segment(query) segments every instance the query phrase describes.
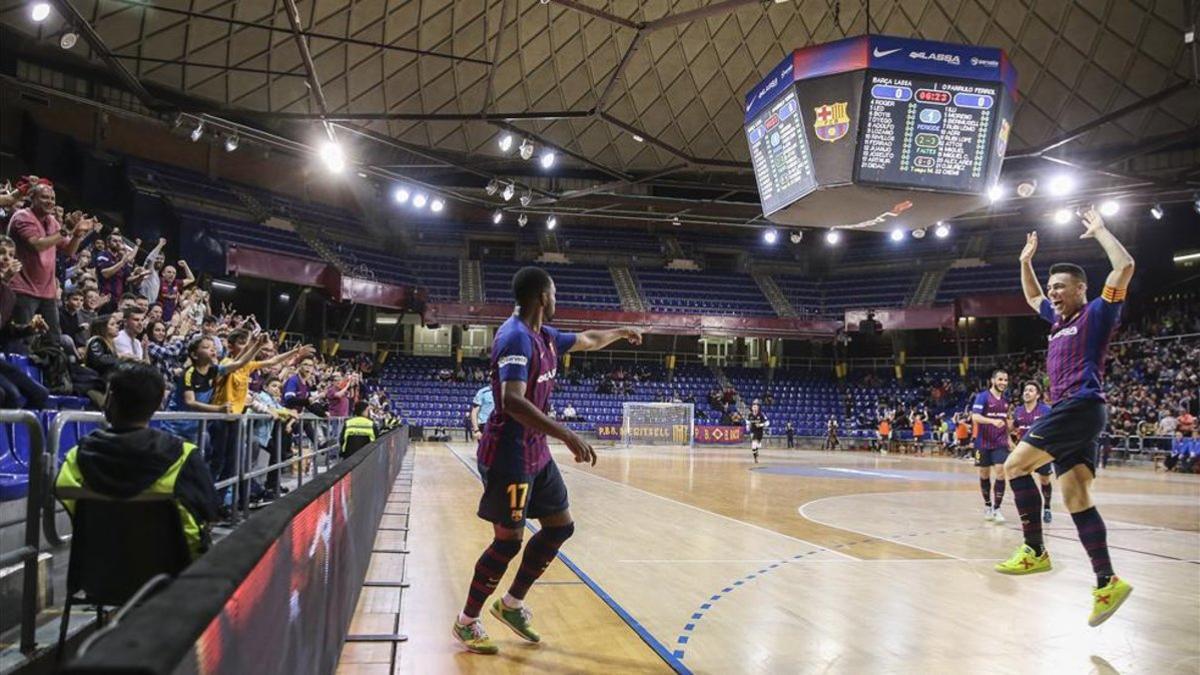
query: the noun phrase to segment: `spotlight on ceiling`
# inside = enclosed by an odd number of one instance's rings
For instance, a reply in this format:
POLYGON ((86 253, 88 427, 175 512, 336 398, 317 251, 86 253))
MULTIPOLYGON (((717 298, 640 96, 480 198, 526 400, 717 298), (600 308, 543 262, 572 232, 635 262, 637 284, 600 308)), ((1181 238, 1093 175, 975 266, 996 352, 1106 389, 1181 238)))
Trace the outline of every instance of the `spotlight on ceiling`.
POLYGON ((553 167, 556 159, 556 153, 552 150, 547 150, 540 156, 540 163, 543 169, 549 169, 553 167))
POLYGON ((778 231, 773 228, 766 230, 763 234, 763 238, 766 243, 770 245, 774 245, 778 239, 778 231))
POLYGON ((637 142, 641 143, 646 139, 640 135, 636 134, 632 134, 632 138, 637 142))
POLYGON ((1197 214, 1200 214, 1200 196, 1194 198, 1193 207, 1197 214))
POLYGON ((1017 195, 1023 198, 1028 198, 1032 196, 1036 193, 1038 182, 1033 179, 1028 179, 1019 183, 1017 187, 1017 195))
POLYGON ((50 3, 44 2, 34 2, 31 7, 31 17, 34 22, 40 22, 44 21, 48 18, 51 11, 50 3))
POLYGON ((430 208, 432 212, 437 213, 441 212, 445 207, 445 202, 441 197, 436 197, 431 200, 430 204, 430 208))
POLYGON ((515 185, 512 183, 507 183, 503 189, 501 195, 504 201, 510 201, 515 193, 515 185))
POLYGON ((396 202, 400 204, 406 203, 410 197, 410 193, 408 189, 402 186, 397 186, 393 192, 393 197, 396 202))
POLYGON ((503 219, 503 212, 498 209, 493 212, 492 217, 492 222, 495 224, 500 224, 503 219))
POLYGON ((422 193, 418 193, 412 197, 412 205, 419 209, 424 208, 426 204, 428 199, 426 195, 422 193))
POLYGON ((674 227, 681 227, 682 223, 680 218, 678 217, 680 216, 673 216, 671 222, 674 227))
POLYGON ((1048 190, 1052 196, 1063 196, 1073 191, 1076 184, 1075 180, 1070 174, 1058 174, 1051 178, 1048 184, 1048 190))
POLYGON ((514 136, 510 133, 505 133, 500 136, 498 142, 499 148, 503 153, 507 153, 512 149, 514 141, 514 136))
POLYGON ((799 230, 793 230, 789 235, 789 239, 792 244, 800 244, 803 239, 803 231, 799 230))
POLYGON ((525 227, 528 221, 528 216, 524 213, 520 213, 517 220, 519 227, 525 227))
POLYGON ((330 172, 335 173, 340 173, 344 171, 346 167, 346 160, 344 150, 341 144, 336 141, 328 140, 323 143, 319 150, 319 154, 320 158, 330 172))
POLYGON ((78 40, 78 33, 68 31, 61 36, 59 42, 60 48, 64 50, 69 50, 74 47, 78 40))
POLYGON ((839 243, 841 239, 841 234, 838 230, 832 229, 825 234, 825 241, 831 245, 835 245, 839 243))
POLYGON ((1102 216, 1109 217, 1116 215, 1120 209, 1120 203, 1116 200, 1106 200, 1099 205, 1098 210, 1102 216))
POLYGON ((988 198, 993 203, 997 202, 1004 198, 1005 194, 1005 189, 1002 184, 997 183, 988 189, 988 198))
POLYGON ((1072 210, 1065 208, 1058 208, 1053 215, 1053 219, 1055 223, 1061 225, 1069 223, 1072 218, 1072 210))
POLYGON ((1150 208, 1150 213, 1152 217, 1156 220, 1161 220, 1164 215, 1164 210, 1161 204, 1157 203, 1150 208))
POLYGON ((527 139, 522 139, 519 149, 519 156, 524 160, 528 160, 532 157, 535 148, 533 143, 527 139))
POLYGON ((938 238, 946 238, 950 233, 950 226, 943 222, 938 222, 935 228, 934 234, 938 238))
POLYGON ((554 230, 558 223, 556 216, 550 215, 546 222, 546 226, 548 230, 554 230))
POLYGON ((497 179, 493 179, 489 181, 485 187, 486 194, 490 196, 495 194, 500 188, 500 183, 497 179))
POLYGON ((239 142, 239 138, 237 134, 230 134, 225 137, 224 143, 224 147, 227 152, 233 152, 238 148, 239 142))
POLYGON ((528 189, 525 193, 520 196, 519 201, 522 207, 526 207, 530 205, 533 199, 532 189, 528 189))
POLYGON ((899 242, 903 241, 905 237, 905 232, 901 229, 893 229, 890 233, 890 239, 894 242, 899 242))
POLYGON ((192 142, 197 142, 203 137, 205 125, 203 121, 204 120, 200 120, 192 131, 189 136, 192 142))

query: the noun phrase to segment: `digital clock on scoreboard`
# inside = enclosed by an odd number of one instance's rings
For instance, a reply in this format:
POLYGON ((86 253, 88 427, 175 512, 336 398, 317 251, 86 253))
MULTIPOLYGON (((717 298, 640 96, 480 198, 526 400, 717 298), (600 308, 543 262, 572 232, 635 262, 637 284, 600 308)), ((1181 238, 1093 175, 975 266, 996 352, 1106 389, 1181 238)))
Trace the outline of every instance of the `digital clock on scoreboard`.
POLYGON ((866 78, 862 110, 863 119, 855 163, 857 180, 863 183, 953 192, 978 193, 985 191, 1001 92, 1001 85, 979 81, 957 80, 901 73, 873 72, 866 78))
POLYGON ((788 87, 783 95, 762 109, 745 127, 753 166, 764 214, 769 214, 786 206, 815 189, 816 183, 812 159, 804 131, 804 124, 794 88, 788 87))

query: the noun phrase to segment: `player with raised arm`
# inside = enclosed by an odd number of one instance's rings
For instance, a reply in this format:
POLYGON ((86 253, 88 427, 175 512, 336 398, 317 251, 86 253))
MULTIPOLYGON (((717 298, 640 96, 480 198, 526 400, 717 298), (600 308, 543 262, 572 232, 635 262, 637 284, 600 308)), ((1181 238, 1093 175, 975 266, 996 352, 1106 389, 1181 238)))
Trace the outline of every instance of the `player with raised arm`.
POLYGON ((577 334, 558 331, 547 324, 554 318, 556 302, 554 282, 545 270, 526 266, 513 275, 512 288, 517 305, 516 312, 496 331, 491 352, 491 385, 497 408, 484 428, 477 450, 477 461, 484 487, 477 514, 494 525, 494 539, 476 563, 465 606, 453 625, 453 635, 471 652, 494 655, 499 649, 486 633, 479 618, 480 611, 520 549, 526 518, 538 519, 542 528, 528 541, 518 572, 507 594, 491 604, 490 612, 519 636, 530 642, 540 642, 540 636, 531 624, 531 614, 522 601, 574 530, 566 487, 548 448, 547 435, 567 445, 576 462, 596 464, 596 455, 592 447, 571 430, 547 416, 560 353, 599 350, 623 338, 633 345, 641 344, 641 331, 631 328, 586 331, 577 334))
POLYGON ((1095 627, 1109 618, 1131 594, 1132 586, 1114 574, 1107 544, 1106 527, 1092 500, 1091 487, 1095 474, 1099 437, 1106 424, 1107 413, 1103 389, 1103 370, 1108 344, 1116 328, 1135 265, 1131 256, 1105 225, 1093 207, 1082 214, 1085 231, 1080 237, 1096 239, 1112 265, 1100 295, 1088 302, 1086 274, 1077 264, 1059 263, 1051 266, 1047 290, 1044 294, 1031 264, 1038 245, 1037 232, 1030 233, 1020 255, 1022 288, 1028 304, 1052 325, 1048 340, 1047 367, 1050 383, 1051 412, 1035 422, 1005 463, 1022 523, 1024 542, 1008 560, 996 566, 997 571, 1009 574, 1026 574, 1049 571, 1052 565, 1045 547, 1038 511, 1042 502, 1031 473, 1052 461, 1063 490, 1063 497, 1097 578, 1088 624, 1095 627))
MULTIPOLYGON (((1050 412, 1050 406, 1042 401, 1042 387, 1038 382, 1028 381, 1023 385, 1022 396, 1022 404, 1016 407, 1010 419, 1011 439, 1014 448, 1036 421, 1050 412)), ((1052 463, 1047 463, 1036 470, 1043 500, 1042 518, 1044 523, 1050 523, 1052 519, 1051 505, 1052 487, 1050 477, 1052 463)))
POLYGON ((766 429, 771 424, 763 411, 760 404, 757 400, 752 403, 750 412, 747 418, 746 423, 747 430, 751 436, 751 446, 754 462, 758 464, 759 451, 761 447, 764 434, 766 429))
POLYGON ((976 465, 979 469, 980 487, 985 505, 985 520, 1002 523, 1006 520, 1000 510, 1005 492, 1003 466, 1009 455, 1008 424, 1008 402, 1005 396, 1009 381, 1009 376, 1006 371, 998 369, 992 373, 989 389, 978 394, 973 401, 969 418, 978 428, 975 440, 976 465))

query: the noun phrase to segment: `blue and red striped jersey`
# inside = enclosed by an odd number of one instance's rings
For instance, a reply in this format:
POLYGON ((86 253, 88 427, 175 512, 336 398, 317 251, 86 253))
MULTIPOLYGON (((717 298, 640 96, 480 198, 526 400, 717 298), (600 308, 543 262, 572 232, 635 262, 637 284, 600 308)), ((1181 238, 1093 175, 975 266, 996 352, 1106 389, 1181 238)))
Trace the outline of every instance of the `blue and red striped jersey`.
MULTIPOLYGON (((972 413, 982 415, 990 419, 1007 422, 1008 406, 1008 401, 1001 397, 996 397, 989 388, 976 396, 971 409, 972 413)), ((1001 427, 980 423, 975 442, 975 447, 979 449, 1005 449, 1009 448, 1007 433, 1007 424, 1001 427)))
POLYGON ((1039 313, 1042 318, 1053 324, 1048 339, 1047 370, 1050 381, 1049 400, 1055 404, 1071 398, 1104 400, 1103 385, 1103 371, 1109 342, 1119 322, 1119 317, 1123 306, 1124 292, 1106 287, 1103 295, 1092 300, 1070 318, 1056 317, 1049 300, 1043 300, 1039 313))

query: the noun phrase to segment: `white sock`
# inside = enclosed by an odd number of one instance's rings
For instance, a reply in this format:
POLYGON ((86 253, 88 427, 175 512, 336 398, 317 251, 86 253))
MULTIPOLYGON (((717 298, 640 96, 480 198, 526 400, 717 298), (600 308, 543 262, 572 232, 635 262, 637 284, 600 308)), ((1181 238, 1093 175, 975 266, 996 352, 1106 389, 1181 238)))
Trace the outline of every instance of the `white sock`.
POLYGON ((523 607, 523 600, 516 598, 507 593, 502 597, 502 602, 507 609, 518 609, 523 607))
POLYGON ((459 625, 466 626, 478 621, 478 617, 470 617, 460 612, 458 617, 458 621, 459 625))

